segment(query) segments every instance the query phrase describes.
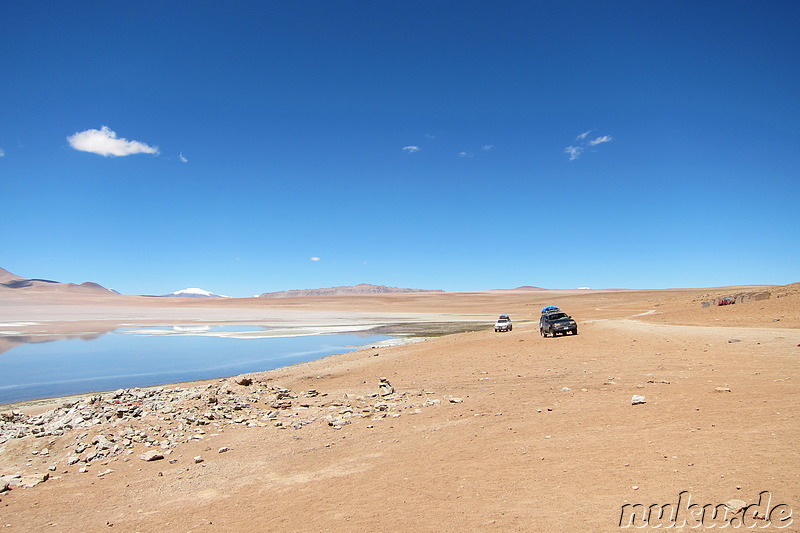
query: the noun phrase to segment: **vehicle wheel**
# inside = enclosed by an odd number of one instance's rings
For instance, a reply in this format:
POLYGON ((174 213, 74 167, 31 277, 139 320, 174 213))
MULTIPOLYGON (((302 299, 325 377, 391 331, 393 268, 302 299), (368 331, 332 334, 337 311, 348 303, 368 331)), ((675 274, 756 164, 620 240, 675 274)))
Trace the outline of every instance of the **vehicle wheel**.
POLYGON ((573 335, 577 335, 578 334, 578 330, 576 329, 574 330, 573 331, 573 335))
POLYGON ((511 326, 509 326, 508 330, 509 332, 512 331, 513 327, 511 326))

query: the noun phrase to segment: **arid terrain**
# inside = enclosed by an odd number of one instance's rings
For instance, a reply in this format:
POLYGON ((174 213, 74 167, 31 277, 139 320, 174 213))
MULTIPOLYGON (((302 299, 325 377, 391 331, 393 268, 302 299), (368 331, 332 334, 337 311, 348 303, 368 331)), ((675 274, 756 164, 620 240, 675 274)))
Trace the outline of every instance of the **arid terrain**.
POLYGON ((8 439, 0 448, 0 490, 0 528, 10 531, 181 531, 617 531, 625 504, 677 504, 681 494, 700 506, 737 500, 757 505, 760 493, 769 492, 772 515, 744 518, 769 530, 800 531, 800 364, 800 284, 773 286, 645 291, 505 291, 202 301, 97 295, 39 295, 0 299, 0 322, 31 322, 20 332, 57 335, 102 333, 120 323, 176 320, 239 321, 283 321, 314 324, 361 321, 485 321, 487 328, 406 345, 362 350, 264 373, 156 389, 109 392, 95 399, 75 398, 0 407, 0 424, 22 424, 53 409, 82 420, 60 434, 8 439), (542 338, 537 327, 541 307, 556 304, 578 321, 579 335, 542 338), (703 301, 767 291, 770 298, 703 308, 703 301), (497 334, 490 327, 500 313, 510 313, 515 329, 497 334), (632 405, 633 395, 645 396, 644 404, 632 405))

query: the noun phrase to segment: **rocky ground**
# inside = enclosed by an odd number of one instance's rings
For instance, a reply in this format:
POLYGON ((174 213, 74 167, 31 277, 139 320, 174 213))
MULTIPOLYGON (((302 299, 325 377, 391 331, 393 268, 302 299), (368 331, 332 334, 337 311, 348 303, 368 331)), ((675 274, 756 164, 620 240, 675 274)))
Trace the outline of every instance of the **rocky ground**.
MULTIPOLYGON (((270 383, 269 379, 243 375, 200 386, 188 387, 160 387, 144 389, 121 389, 109 394, 89 396, 79 400, 63 402, 61 406, 32 415, 13 410, 0 413, 0 442, 10 449, 18 444, 25 449, 33 445, 21 472, 0 476, 0 492, 18 487, 30 488, 45 481, 62 466, 78 465, 78 473, 86 473, 93 464, 105 466, 117 460, 129 461, 135 450, 143 447, 149 451, 138 455, 139 459, 149 461, 164 459, 185 443, 203 440, 207 433, 218 434, 227 427, 268 428, 299 430, 307 425, 317 423, 341 430, 354 417, 376 421, 408 414, 419 414, 423 408, 437 405, 443 401, 431 392, 419 391, 396 392, 388 379, 382 378, 376 385, 377 392, 363 396, 344 395, 330 398, 329 394, 312 389, 297 393, 270 383)), ((444 401, 459 403, 463 399, 450 397, 444 401)), ((105 469, 97 475, 101 477, 114 471, 105 469)))
POLYGON ((534 312, 541 302, 505 294, 492 304, 484 295, 447 302, 455 311, 493 306, 517 319, 512 333, 484 331, 447 336, 412 345, 363 350, 269 372, 179 386, 124 390, 1 411, 0 423, 0 526, 10 531, 364 531, 368 530, 425 531, 617 531, 625 505, 675 504, 682 493, 701 505, 729 503, 731 515, 751 504, 752 524, 796 532, 800 524, 786 517, 786 509, 800 510, 800 467, 796 460, 800 388, 800 298, 796 286, 776 288, 770 299, 712 308, 700 304, 726 289, 568 295, 552 299, 580 322, 580 336, 540 338, 534 312), (755 507, 765 490, 771 497, 772 520, 755 507))

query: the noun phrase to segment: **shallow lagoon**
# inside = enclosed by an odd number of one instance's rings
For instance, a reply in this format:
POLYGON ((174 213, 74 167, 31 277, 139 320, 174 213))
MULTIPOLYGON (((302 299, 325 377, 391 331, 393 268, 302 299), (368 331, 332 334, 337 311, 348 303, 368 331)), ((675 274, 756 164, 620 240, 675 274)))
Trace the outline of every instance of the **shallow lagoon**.
POLYGON ((386 335, 346 333, 294 336, 270 336, 267 327, 239 325, 203 326, 162 326, 146 328, 122 328, 89 340, 78 338, 20 344, 0 355, 0 404, 83 393, 207 379, 273 369, 353 350, 360 346, 375 344, 393 338, 386 335))

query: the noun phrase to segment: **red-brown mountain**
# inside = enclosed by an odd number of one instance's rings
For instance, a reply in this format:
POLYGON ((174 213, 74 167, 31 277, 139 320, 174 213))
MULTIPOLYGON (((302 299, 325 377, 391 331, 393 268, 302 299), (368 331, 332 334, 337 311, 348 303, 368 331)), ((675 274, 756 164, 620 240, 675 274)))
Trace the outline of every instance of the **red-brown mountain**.
POLYGON ((93 294, 118 294, 114 290, 106 288, 94 282, 86 282, 79 284, 67 283, 63 283, 51 280, 34 278, 32 279, 24 278, 14 274, 0 267, 0 291, 5 290, 11 290, 40 293, 59 292, 93 294))
POLYGON ((298 297, 321 296, 358 295, 377 294, 410 293, 418 293, 445 292, 442 290, 434 290, 390 287, 381 285, 363 284, 359 284, 354 286, 341 286, 328 288, 306 289, 292 290, 264 293, 258 296, 261 298, 279 298, 298 297))

